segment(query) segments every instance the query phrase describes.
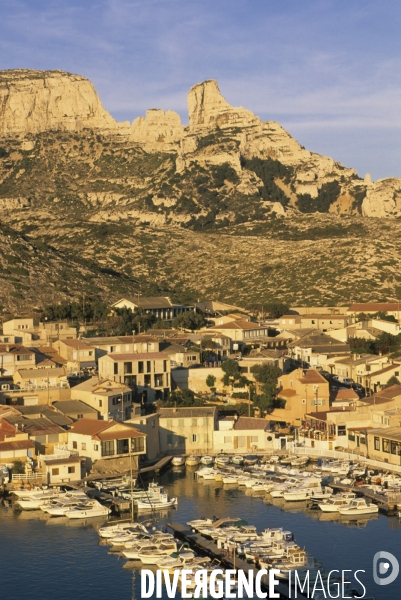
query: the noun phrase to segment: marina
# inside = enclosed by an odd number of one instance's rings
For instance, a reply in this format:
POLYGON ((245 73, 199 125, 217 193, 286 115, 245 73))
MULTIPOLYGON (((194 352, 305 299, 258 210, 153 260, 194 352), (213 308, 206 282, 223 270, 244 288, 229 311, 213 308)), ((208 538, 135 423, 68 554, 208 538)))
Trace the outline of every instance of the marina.
MULTIPOLYGON (((148 531, 139 533, 144 544, 141 555, 144 560, 153 559, 150 552, 159 551, 158 560, 171 568, 179 568, 170 555, 173 548, 180 556, 179 560, 190 561, 199 568, 206 564, 201 561, 208 557, 211 562, 246 570, 256 566, 249 561, 257 549, 263 568, 262 547, 266 555, 266 544, 255 538, 267 529, 287 531, 284 545, 277 542, 276 563, 279 559, 277 552, 286 546, 292 553, 299 547, 299 557, 306 550, 308 555, 316 558, 326 571, 333 569, 365 569, 369 592, 378 600, 385 598, 371 580, 371 539, 387 550, 396 552, 400 524, 397 516, 372 514, 344 517, 338 513, 324 513, 311 501, 287 501, 282 497, 273 498, 268 492, 240 485, 244 481, 258 480, 282 485, 286 478, 292 481, 299 481, 295 472, 291 475, 281 470, 270 471, 273 463, 245 466, 228 464, 228 469, 244 470, 243 475, 237 475, 236 484, 224 484, 222 480, 209 479, 198 475, 207 465, 202 464, 192 467, 174 466, 165 472, 157 482, 170 498, 177 498, 178 506, 141 512, 135 506, 135 524, 144 525, 148 531), (232 522, 244 524, 235 527, 225 519, 226 525, 216 537, 205 536, 187 524, 194 521, 203 522, 202 515, 208 517, 209 527, 216 523, 215 515, 222 517, 233 516, 232 522), (156 536, 167 536, 168 543, 176 543, 174 547, 161 548, 162 541, 156 536), (235 552, 230 544, 230 537, 234 540, 235 552), (195 555, 187 554, 191 548, 195 555)), ((110 566, 104 567, 111 573, 117 563, 119 575, 114 575, 116 589, 125 588, 124 597, 139 598, 139 574, 142 563, 140 558, 128 558, 134 556, 137 532, 127 531, 131 526, 129 516, 117 525, 126 530, 117 544, 104 546, 104 541, 90 533, 111 522, 109 515, 71 519, 67 517, 52 517, 41 510, 15 511, 9 495, 0 513, 0 529, 3 540, 6 530, 10 536, 10 529, 23 538, 26 527, 39 531, 45 549, 48 532, 57 530, 63 541, 69 538, 71 527, 85 539, 89 535, 94 545, 99 551, 109 553, 110 566), (127 572, 132 576, 132 590, 127 591, 127 572), (96 539, 102 540, 99 547, 96 539), (128 547, 118 546, 123 542, 128 547)), ((113 492, 90 488, 89 494, 101 494, 98 498, 106 506, 113 492)), ((339 493, 346 494, 346 490, 333 483, 332 498, 339 493)), ((280 588, 283 599, 288 586, 284 580, 280 588)), ((9 565, 7 556, 1 555, 5 565, 9 565)), ((105 489, 113 483, 104 481, 105 489)), ((355 492, 348 492, 351 501, 355 492)), ((71 577, 75 564, 71 562, 71 577)), ((397 590, 397 581, 391 587, 397 590)), ((288 469, 285 464, 279 469, 288 469)))

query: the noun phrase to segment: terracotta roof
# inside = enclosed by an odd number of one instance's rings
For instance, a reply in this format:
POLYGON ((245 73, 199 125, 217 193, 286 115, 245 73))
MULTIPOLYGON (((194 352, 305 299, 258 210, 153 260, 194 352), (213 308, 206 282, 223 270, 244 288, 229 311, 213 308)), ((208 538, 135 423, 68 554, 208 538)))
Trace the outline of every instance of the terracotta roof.
POLYGON ((342 400, 348 400, 359 399, 359 397, 357 393, 351 388, 349 389, 340 389, 336 392, 335 397, 335 401, 342 400))
POLYGON ((303 377, 299 379, 300 382, 304 384, 313 383, 319 384, 320 383, 328 384, 327 380, 316 370, 314 369, 307 369, 304 373, 303 377))
POLYGON ((235 423, 234 430, 260 430, 265 431, 269 426, 269 422, 266 420, 261 418, 247 417, 240 417, 235 423))
POLYGON ((238 329, 242 330, 253 329, 266 329, 266 326, 262 326, 252 322, 241 320, 237 320, 220 325, 216 325, 212 327, 208 328, 208 331, 214 330, 227 329, 238 329))
POLYGON ((1 419, 3 420, 0 420, 0 441, 5 441, 3 440, 7 437, 14 437, 16 432, 15 427, 11 424, 5 419, 1 419))
POLYGON ((23 346, 19 344, 2 343, 1 345, 0 343, 0 353, 22 354, 34 354, 32 351, 23 346))
POLYGON ((85 435, 96 435, 105 430, 116 424, 116 421, 103 421, 91 419, 87 419, 83 418, 74 423, 69 431, 69 432, 74 433, 85 435))
POLYGON ((42 458, 43 462, 47 465, 67 464, 72 463, 77 463, 81 461, 81 457, 77 456, 69 456, 69 457, 57 459, 46 460, 46 456, 42 458))
POLYGON ((127 427, 127 428, 123 430, 111 431, 107 431, 101 432, 95 436, 93 436, 97 438, 102 441, 107 441, 115 439, 124 439, 134 437, 146 437, 146 434, 141 432, 136 429, 127 427))
POLYGON ((33 442, 30 440, 20 440, 22 441, 4 442, 0 442, 0 453, 3 452, 15 450, 26 449, 30 449, 35 447, 33 442))
POLYGON ((71 347, 77 349, 87 350, 89 346, 89 345, 78 339, 67 339, 63 340, 59 340, 60 342, 69 347, 71 347))
POLYGON ((389 303, 356 303, 351 305, 347 310, 347 312, 363 312, 367 311, 369 312, 392 311, 396 311, 400 310, 401 303, 395 302, 389 303))
POLYGON ((145 352, 143 353, 116 353, 106 355, 114 361, 126 361, 141 360, 162 359, 166 359, 166 357, 163 353, 159 352, 151 352, 147 353, 145 352))
POLYGON ((387 398, 391 399, 400 395, 401 395, 401 385, 397 384, 396 384, 382 390, 375 395, 378 396, 382 398, 387 398))
POLYGON ((290 397, 296 395, 296 391, 293 389, 288 388, 280 391, 277 395, 280 396, 290 397))
POLYGON ((185 407, 181 408, 159 408, 160 418, 179 418, 214 417, 216 412, 216 407, 185 407))

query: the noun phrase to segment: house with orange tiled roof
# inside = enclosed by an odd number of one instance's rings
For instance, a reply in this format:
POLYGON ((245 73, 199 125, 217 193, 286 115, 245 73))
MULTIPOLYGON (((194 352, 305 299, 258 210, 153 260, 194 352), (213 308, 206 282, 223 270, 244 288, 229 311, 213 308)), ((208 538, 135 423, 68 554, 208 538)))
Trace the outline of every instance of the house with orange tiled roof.
POLYGON ((67 368, 70 372, 74 371, 96 369, 95 354, 95 348, 78 339, 61 339, 54 342, 52 345, 60 356, 67 360, 67 368))
POLYGON ((300 425, 307 412, 318 410, 321 408, 328 409, 330 405, 330 395, 328 382, 316 369, 296 369, 290 373, 281 375, 278 379, 278 385, 277 398, 282 399, 285 403, 284 408, 275 408, 270 415, 272 419, 295 425, 300 425))
POLYGON ((78 452, 81 457, 85 457, 87 470, 94 468, 104 470, 108 468, 123 471, 130 469, 131 458, 133 471, 138 471, 139 456, 146 454, 146 435, 130 425, 113 421, 101 421, 83 418, 74 423, 68 432, 68 449, 73 452, 78 452))

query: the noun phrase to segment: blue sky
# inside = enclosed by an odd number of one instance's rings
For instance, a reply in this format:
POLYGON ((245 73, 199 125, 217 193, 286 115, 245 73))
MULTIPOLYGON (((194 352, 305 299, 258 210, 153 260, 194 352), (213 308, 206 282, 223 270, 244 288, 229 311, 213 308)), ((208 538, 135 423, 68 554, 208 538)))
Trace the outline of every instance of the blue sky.
POLYGON ((223 94, 232 105, 249 108, 264 120, 276 120, 308 149, 328 155, 357 170, 360 175, 370 172, 373 178, 401 175, 401 3, 391 0, 185 0, 2 0, 0 15, 0 68, 60 69, 84 75, 92 81, 105 107, 118 120, 132 120, 152 107, 177 110, 187 122, 186 93, 192 84, 215 77, 223 94))

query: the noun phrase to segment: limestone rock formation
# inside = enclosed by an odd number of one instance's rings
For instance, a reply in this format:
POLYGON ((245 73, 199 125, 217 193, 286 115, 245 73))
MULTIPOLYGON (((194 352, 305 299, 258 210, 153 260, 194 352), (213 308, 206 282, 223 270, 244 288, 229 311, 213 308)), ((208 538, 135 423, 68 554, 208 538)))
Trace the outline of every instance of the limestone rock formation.
POLYGON ((401 179, 393 178, 382 179, 370 184, 367 189, 367 193, 362 205, 362 215, 366 217, 391 217, 393 218, 401 216, 401 179))
POLYGON ((25 135, 29 133, 37 133, 47 130, 79 130, 85 128, 94 128, 113 129, 119 127, 117 123, 103 107, 97 95, 91 82, 82 76, 70 74, 62 71, 39 71, 19 69, 0 72, 0 135, 6 136, 25 135))
POLYGON ((139 117, 133 121, 130 136, 132 140, 142 145, 147 152, 172 152, 177 151, 178 145, 183 136, 184 130, 180 117, 176 112, 169 110, 166 111, 158 109, 150 109, 146 111, 146 117, 139 117))

